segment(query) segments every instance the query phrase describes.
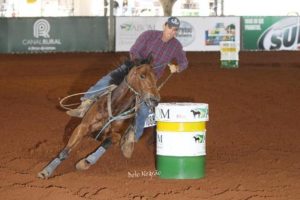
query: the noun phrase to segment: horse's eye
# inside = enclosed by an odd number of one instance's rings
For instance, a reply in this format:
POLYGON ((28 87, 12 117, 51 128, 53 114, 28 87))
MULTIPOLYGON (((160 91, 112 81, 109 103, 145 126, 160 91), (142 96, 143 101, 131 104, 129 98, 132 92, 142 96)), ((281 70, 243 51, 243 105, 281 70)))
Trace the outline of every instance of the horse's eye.
POLYGON ((147 77, 143 74, 141 74, 140 77, 141 79, 145 79, 147 77))

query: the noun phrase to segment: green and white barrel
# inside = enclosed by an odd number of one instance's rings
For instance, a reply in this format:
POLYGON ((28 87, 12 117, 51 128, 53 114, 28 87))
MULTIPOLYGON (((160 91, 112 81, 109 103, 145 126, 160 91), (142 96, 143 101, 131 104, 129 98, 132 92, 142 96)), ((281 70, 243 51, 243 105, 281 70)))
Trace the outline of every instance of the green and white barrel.
POLYGON ((202 103, 160 103, 155 110, 155 118, 157 122, 157 142, 156 163, 160 178, 167 179, 196 179, 204 177, 205 173, 206 138, 206 121, 208 121, 208 104, 202 103))

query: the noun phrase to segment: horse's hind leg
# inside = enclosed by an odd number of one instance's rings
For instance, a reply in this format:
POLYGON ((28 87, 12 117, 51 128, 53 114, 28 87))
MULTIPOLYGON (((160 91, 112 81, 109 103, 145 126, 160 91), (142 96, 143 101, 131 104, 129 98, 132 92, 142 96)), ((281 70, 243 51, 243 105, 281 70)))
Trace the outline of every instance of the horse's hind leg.
POLYGON ((57 167, 60 165, 63 160, 67 159, 69 154, 74 147, 80 142, 85 135, 89 133, 88 130, 87 126, 81 124, 75 129, 68 142, 65 148, 60 152, 58 156, 51 161, 43 170, 39 172, 37 176, 40 178, 45 179, 49 178, 57 167))
POLYGON ((76 165, 76 169, 81 170, 86 170, 92 165, 96 163, 98 159, 102 156, 111 145, 112 143, 111 138, 106 138, 102 143, 97 149, 96 151, 95 151, 85 158, 81 159, 76 165))

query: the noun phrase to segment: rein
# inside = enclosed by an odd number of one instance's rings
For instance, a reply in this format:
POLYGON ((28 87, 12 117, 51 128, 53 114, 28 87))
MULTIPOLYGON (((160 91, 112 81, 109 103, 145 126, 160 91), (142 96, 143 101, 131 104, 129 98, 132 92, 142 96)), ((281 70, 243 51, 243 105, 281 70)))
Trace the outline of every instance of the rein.
POLYGON ((135 90, 132 87, 127 81, 127 75, 124 80, 126 85, 134 94, 136 99, 134 107, 128 110, 118 114, 119 115, 114 116, 112 115, 111 102, 111 98, 112 92, 115 88, 107 93, 105 94, 109 94, 107 96, 108 100, 107 101, 107 106, 109 117, 108 121, 106 123, 98 133, 95 138, 97 140, 103 131, 114 121, 119 120, 123 120, 128 119, 134 117, 137 111, 139 104, 143 103, 140 100, 140 93, 139 93, 135 90))
POLYGON ((171 77, 173 74, 174 73, 170 73, 166 79, 162 82, 158 88, 158 92, 160 90, 171 77))

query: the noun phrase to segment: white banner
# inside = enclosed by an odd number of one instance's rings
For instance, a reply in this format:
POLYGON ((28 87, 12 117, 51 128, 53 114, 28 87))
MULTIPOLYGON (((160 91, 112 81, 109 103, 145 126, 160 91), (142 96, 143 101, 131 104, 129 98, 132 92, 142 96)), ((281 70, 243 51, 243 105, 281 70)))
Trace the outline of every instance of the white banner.
POLYGON ((199 156, 206 155, 206 140, 205 131, 197 132, 173 132, 161 131, 157 131, 157 155, 174 156, 199 156))
MULTIPOLYGON (((220 49, 219 45, 221 41, 234 41, 238 44, 240 44, 240 17, 179 17, 181 23, 180 28, 177 35, 178 40, 181 42, 185 51, 219 51, 220 49)), ((167 17, 116 17, 116 51, 129 51, 131 47, 139 35, 143 32, 147 30, 162 30, 163 26, 167 19, 167 17)))
POLYGON ((209 115, 208 104, 204 103, 187 103, 182 102, 178 103, 159 103, 157 107, 155 107, 155 119, 156 121, 169 122, 195 122, 208 121, 209 119, 209 115))

